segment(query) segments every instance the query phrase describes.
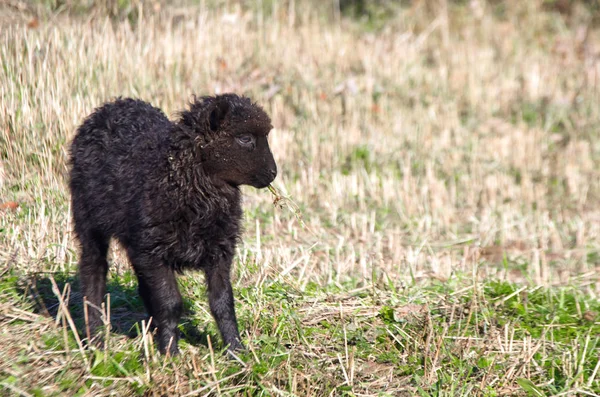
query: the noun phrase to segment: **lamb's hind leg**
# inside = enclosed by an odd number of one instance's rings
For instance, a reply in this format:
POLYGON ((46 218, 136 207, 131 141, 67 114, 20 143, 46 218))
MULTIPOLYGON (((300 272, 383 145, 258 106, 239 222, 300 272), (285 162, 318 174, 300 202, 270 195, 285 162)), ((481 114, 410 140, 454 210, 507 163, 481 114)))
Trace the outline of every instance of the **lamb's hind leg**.
POLYGON ((183 309, 183 304, 176 280, 174 270, 167 265, 150 256, 136 254, 130 251, 130 258, 138 278, 140 294, 148 312, 153 319, 153 323, 158 329, 158 341, 159 349, 162 354, 178 355, 178 344, 179 334, 178 325, 183 309))
POLYGON ((87 338, 93 337, 98 327, 103 324, 102 319, 102 314, 100 309, 106 292, 106 279, 108 271, 108 263, 106 258, 109 245, 109 238, 98 231, 94 230, 86 230, 78 233, 78 235, 81 245, 81 255, 79 265, 79 275, 81 286, 81 292, 84 299, 84 305, 88 301, 87 310, 88 315, 87 320, 90 333, 87 338))

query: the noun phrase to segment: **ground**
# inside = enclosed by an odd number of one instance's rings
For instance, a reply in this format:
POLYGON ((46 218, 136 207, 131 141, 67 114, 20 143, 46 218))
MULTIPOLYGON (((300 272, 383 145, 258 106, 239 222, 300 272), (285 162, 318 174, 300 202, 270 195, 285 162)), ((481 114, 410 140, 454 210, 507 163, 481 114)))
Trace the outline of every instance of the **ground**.
POLYGON ((0 390, 2 395, 296 395, 485 396, 600 395, 600 278, 600 32, 591 2, 572 2, 568 12, 548 1, 471 1, 407 2, 403 8, 379 1, 363 12, 292 1, 179 3, 171 6, 156 2, 101 2, 96 7, 83 2, 0 2, 0 390), (280 172, 271 191, 245 188, 245 233, 234 264, 234 286, 242 335, 248 348, 237 360, 227 360, 208 310, 202 274, 189 273, 179 279, 186 306, 181 357, 165 358, 157 354, 127 258, 115 243, 112 248, 105 349, 86 348, 84 317, 76 274, 78 252, 72 229, 66 179, 68 146, 78 124, 95 107, 119 95, 147 99, 174 117, 192 96, 234 91, 252 97, 272 116, 274 128, 269 138, 280 172))

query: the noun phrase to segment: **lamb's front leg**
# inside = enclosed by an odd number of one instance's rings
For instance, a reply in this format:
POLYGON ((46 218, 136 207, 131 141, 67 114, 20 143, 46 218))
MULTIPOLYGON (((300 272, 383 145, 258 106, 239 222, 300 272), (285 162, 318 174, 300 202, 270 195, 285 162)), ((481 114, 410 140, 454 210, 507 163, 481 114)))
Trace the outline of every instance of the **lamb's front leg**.
POLYGON ((223 343, 228 346, 229 351, 243 349, 237 323, 234 306, 234 301, 232 288, 230 280, 230 271, 232 258, 223 258, 222 262, 209 265, 205 270, 206 278, 208 286, 208 297, 210 309, 212 314, 215 319, 223 339, 223 343))

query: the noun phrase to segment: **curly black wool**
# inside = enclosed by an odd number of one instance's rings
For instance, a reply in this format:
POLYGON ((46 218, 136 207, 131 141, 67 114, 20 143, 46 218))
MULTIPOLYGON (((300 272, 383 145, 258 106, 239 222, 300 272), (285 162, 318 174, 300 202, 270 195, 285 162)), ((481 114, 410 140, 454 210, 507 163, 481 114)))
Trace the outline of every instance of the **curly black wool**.
POLYGON ((93 307, 100 307, 105 294, 108 265, 106 257, 110 239, 114 237, 126 248, 128 256, 138 278, 140 294, 147 310, 158 330, 158 344, 162 353, 177 354, 178 325, 182 310, 182 301, 174 274, 187 269, 202 269, 206 275, 210 308, 222 335, 224 343, 231 349, 241 348, 230 279, 230 269, 239 235, 242 213, 239 185, 249 185, 259 188, 267 187, 276 177, 277 169, 266 138, 272 127, 268 114, 247 98, 227 93, 215 97, 196 98, 174 123, 160 110, 143 101, 132 99, 118 99, 95 110, 80 126, 72 143, 70 184, 75 231, 81 245, 79 269, 82 293, 93 306, 89 313, 89 325, 92 332, 101 324, 100 312, 93 307))

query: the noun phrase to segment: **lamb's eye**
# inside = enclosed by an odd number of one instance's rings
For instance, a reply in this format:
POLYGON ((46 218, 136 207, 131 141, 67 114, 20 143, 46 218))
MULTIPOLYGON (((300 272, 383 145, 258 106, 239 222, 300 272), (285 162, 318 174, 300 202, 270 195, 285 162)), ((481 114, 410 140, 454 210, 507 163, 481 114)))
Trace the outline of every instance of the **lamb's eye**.
POLYGON ((252 144, 254 140, 252 136, 250 135, 243 135, 238 137, 237 138, 237 139, 241 144, 246 145, 252 144))

